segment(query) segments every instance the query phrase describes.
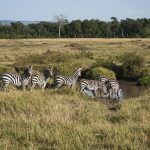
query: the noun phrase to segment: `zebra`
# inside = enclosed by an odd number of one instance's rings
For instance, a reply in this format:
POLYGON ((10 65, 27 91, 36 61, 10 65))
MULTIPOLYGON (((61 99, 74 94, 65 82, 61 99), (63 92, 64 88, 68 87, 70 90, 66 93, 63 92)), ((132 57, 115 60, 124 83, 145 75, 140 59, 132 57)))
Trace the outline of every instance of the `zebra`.
POLYGON ((33 75, 31 79, 31 89, 32 89, 37 85, 41 87, 43 91, 43 88, 44 90, 46 86, 48 81, 50 78, 51 77, 53 76, 53 67, 50 69, 46 69, 40 74, 33 75))
POLYGON ((97 91, 98 89, 103 92, 105 93, 103 94, 107 94, 107 88, 105 84, 99 80, 92 80, 82 79, 79 81, 80 91, 81 92, 84 94, 84 90, 87 89, 85 90, 89 90, 93 92, 93 96, 91 97, 95 96, 93 97, 97 97, 97 91))
POLYGON ((69 77, 59 74, 61 75, 55 75, 54 79, 55 89, 57 89, 63 85, 71 86, 73 88, 76 84, 79 76, 80 78, 81 74, 81 69, 83 68, 80 68, 76 69, 72 76, 69 76, 69 77))
POLYGON ((1 79, 3 87, 2 87, 4 92, 5 91, 6 91, 7 86, 10 84, 15 85, 17 87, 22 87, 23 91, 25 91, 25 88, 30 82, 31 77, 32 73, 32 66, 27 66, 24 71, 22 75, 16 74, 6 73, 2 75, 1 79))
POLYGON ((110 79, 108 80, 107 89, 109 93, 109 97, 110 99, 112 95, 114 97, 118 100, 119 100, 121 96, 122 92, 122 90, 120 89, 118 81, 114 79, 110 79))
POLYGON ((100 76, 99 78, 99 82, 100 80, 103 84, 107 84, 109 79, 108 77, 104 76, 100 76))

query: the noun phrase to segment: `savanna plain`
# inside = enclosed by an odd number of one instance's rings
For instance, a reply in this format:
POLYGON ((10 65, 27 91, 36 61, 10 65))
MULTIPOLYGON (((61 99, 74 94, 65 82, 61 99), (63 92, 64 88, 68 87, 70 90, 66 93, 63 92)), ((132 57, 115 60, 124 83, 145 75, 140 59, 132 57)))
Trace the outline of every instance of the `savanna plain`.
MULTIPOLYGON (((148 89, 137 98, 131 98, 118 103, 104 103, 100 101, 97 101, 79 92, 78 88, 72 89, 65 86, 57 90, 52 89, 50 85, 54 82, 52 78, 44 92, 39 87, 31 91, 29 90, 23 91, 10 86, 7 92, 0 91, 0 149, 9 150, 24 150, 28 149, 55 150, 101 150, 109 149, 112 150, 146 150, 150 149, 150 91, 148 89)), ((15 66, 23 67, 31 64, 35 73, 49 67, 54 67, 55 71, 66 75, 70 75, 74 72, 74 68, 82 67, 85 70, 98 65, 103 59, 103 63, 112 62, 118 65, 122 64, 119 60, 121 55, 125 53, 134 53, 143 57, 147 68, 150 68, 150 39, 80 39, 28 39, 0 40, 0 74, 7 72, 15 72, 14 67, 15 66)))

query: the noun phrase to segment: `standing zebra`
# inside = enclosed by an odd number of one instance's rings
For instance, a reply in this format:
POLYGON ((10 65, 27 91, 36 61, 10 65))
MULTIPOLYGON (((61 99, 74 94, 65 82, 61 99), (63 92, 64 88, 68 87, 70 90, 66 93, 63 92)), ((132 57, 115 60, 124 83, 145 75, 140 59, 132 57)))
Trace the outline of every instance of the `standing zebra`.
POLYGON ((63 85, 67 85, 72 87, 73 88, 75 86, 79 76, 81 76, 81 69, 83 68, 80 68, 76 69, 76 70, 72 76, 67 77, 63 75, 59 74, 61 75, 56 75, 54 78, 55 89, 56 88, 58 88, 62 86, 63 85))
POLYGON ((107 88, 105 84, 99 80, 93 80, 81 79, 79 83, 80 88, 80 92, 84 93, 85 88, 87 90, 89 90, 93 92, 93 96, 96 97, 97 97, 97 91, 98 89, 103 92, 105 93, 103 94, 107 94, 107 88))
POLYGON ((112 95, 114 99, 115 97, 118 101, 120 99, 121 95, 121 89, 119 88, 119 84, 117 80, 113 79, 109 79, 108 81, 107 88, 109 93, 109 97, 110 99, 112 95))
POLYGON ((22 85, 22 89, 25 90, 25 88, 29 83, 31 78, 32 72, 32 66, 27 66, 22 75, 7 73, 3 74, 1 78, 2 83, 3 87, 3 91, 6 91, 7 86, 10 84, 14 85, 18 87, 21 87, 22 85))
POLYGON ((37 85, 41 87, 43 89, 45 89, 47 83, 49 79, 49 78, 53 76, 53 67, 50 69, 45 69, 43 72, 43 73, 35 75, 33 75, 31 79, 31 85, 32 83, 31 88, 32 89, 37 85))

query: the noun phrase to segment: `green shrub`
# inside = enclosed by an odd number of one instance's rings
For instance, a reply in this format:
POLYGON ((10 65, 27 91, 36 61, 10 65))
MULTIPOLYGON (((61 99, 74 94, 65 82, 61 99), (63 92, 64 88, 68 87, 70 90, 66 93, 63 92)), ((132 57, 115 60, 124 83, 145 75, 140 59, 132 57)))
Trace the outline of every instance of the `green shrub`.
POLYGON ((124 53, 126 54, 122 55, 120 61, 121 59, 123 71, 123 76, 125 79, 136 80, 140 77, 141 77, 142 71, 143 66, 144 68, 144 57, 135 53, 124 53))
POLYGON ((144 86, 148 86, 146 85, 150 86, 150 76, 146 76, 148 77, 143 77, 138 80, 138 84, 144 86))
POLYGON ((115 64, 114 64, 113 60, 114 62, 114 58, 110 57, 106 59, 102 58, 97 58, 93 65, 93 66, 98 67, 103 67, 109 69, 113 69, 115 64))
POLYGON ((90 70, 86 73, 86 77, 92 79, 97 79, 101 76, 106 76, 110 78, 116 78, 115 73, 112 71, 105 68, 100 67, 96 67, 90 70))
POLYGON ((150 69, 148 68, 144 68, 142 71, 142 77, 146 77, 150 76, 150 69))

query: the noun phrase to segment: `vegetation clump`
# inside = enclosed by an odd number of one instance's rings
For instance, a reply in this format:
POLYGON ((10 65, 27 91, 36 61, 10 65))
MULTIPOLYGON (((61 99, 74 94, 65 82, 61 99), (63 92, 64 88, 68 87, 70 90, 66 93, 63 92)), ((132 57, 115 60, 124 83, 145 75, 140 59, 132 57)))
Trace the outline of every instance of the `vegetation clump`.
POLYGON ((87 78, 92 79, 97 79, 101 76, 105 76, 109 78, 116 78, 116 76, 114 72, 108 69, 101 67, 94 67, 96 68, 92 68, 88 71, 87 72, 86 74, 87 78))
POLYGON ((141 77, 144 65, 145 65, 144 61, 144 57, 135 53, 125 53, 125 54, 121 56, 121 60, 122 66, 123 75, 124 79, 135 80, 137 80, 141 77))

